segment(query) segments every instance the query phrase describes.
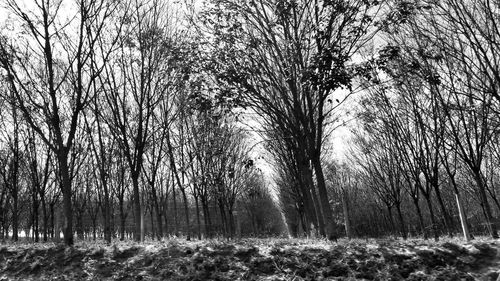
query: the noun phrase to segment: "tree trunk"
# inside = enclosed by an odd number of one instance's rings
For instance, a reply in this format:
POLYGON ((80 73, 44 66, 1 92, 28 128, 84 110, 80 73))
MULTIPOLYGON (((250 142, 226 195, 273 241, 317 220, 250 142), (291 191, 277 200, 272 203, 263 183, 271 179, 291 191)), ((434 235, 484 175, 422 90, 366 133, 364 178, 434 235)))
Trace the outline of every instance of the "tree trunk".
POLYGON ((103 187, 104 191, 104 204, 103 208, 104 226, 104 238, 107 244, 111 243, 111 215, 110 198, 109 193, 107 185, 106 187, 103 187))
POLYGON ((41 203, 43 222, 43 241, 46 242, 48 241, 48 221, 49 219, 46 208, 46 202, 44 196, 42 196, 41 199, 41 203))
POLYGON ((183 197, 183 201, 185 214, 186 226, 186 230, 187 240, 189 241, 191 240, 190 229, 190 218, 188 205, 188 201, 185 190, 184 188, 181 188, 181 192, 183 197))
POLYGON ((33 205, 32 210, 33 208, 32 215, 32 222, 35 241, 35 242, 39 242, 40 238, 39 225, 39 207, 37 187, 34 187, 32 197, 33 205))
POLYGON ((19 218, 18 213, 19 215, 18 204, 18 200, 17 187, 13 187, 14 190, 13 191, 12 197, 13 201, 12 218, 12 233, 13 231, 12 237, 12 241, 18 241, 19 223, 19 218))
MULTIPOLYGON (((311 228, 310 224, 311 222, 316 230, 323 228, 320 222, 320 217, 322 218, 317 201, 317 196, 315 196, 314 187, 311 170, 309 165, 309 161, 305 158, 304 152, 298 151, 297 161, 299 166, 299 172, 301 177, 297 183, 302 194, 302 198, 307 221, 305 222, 304 226, 307 230, 307 235, 310 235, 312 233, 309 233, 311 228)), ((325 222, 322 219, 321 222, 325 222)))
POLYGON ((226 237, 228 236, 227 227, 227 222, 226 213, 224 207, 224 205, 220 201, 220 199, 218 204, 219 206, 219 210, 221 218, 221 223, 222 231, 226 237))
MULTIPOLYGON (((325 234, 325 227, 324 220, 321 208, 318 197, 316 191, 314 187, 314 183, 311 181, 310 189, 311 193, 312 200, 314 208, 315 216, 317 222, 315 225, 315 231, 314 235, 318 235, 324 236, 325 234)), ((312 233, 309 234, 312 235, 312 233)))
POLYGON ((58 211, 53 215, 55 215, 54 230, 54 241, 58 243, 59 241, 60 243, 60 220, 61 214, 60 216, 60 211, 58 211))
MULTIPOLYGON (((157 220, 155 211, 153 206, 150 206, 150 211, 151 229, 151 239, 154 239, 155 237, 159 237, 158 232, 159 234, 159 230, 157 230, 158 226, 158 225, 155 224, 155 219, 157 220)), ((158 239, 160 241, 161 239, 162 238, 158 239)), ((161 222, 161 217, 160 220, 161 222)))
POLYGON ((428 238, 428 234, 426 230, 424 221, 421 209, 419 205, 419 201, 418 198, 412 197, 413 200, 412 200, 416 209, 418 218, 419 220, 419 224, 420 230, 425 240, 429 239, 428 238))
MULTIPOLYGON (((304 157, 299 159, 302 178, 302 186, 304 205, 307 216, 309 221, 312 222, 316 231, 320 230, 320 233, 324 234, 324 222, 317 196, 315 191, 314 184, 312 177, 312 172, 309 165, 309 161, 307 161, 304 157)), ((307 229, 310 229, 309 225, 307 229)), ((309 236, 312 233, 308 233, 309 236)))
POLYGON ((491 208, 489 203, 488 200, 485 189, 485 184, 482 178, 481 172, 479 171, 475 171, 475 179, 478 186, 480 198, 482 202, 484 208, 484 212, 486 221, 488 227, 488 231, 489 231, 492 238, 497 239, 499 238, 497 228, 495 222, 494 224, 491 208))
POLYGON ((464 237, 466 241, 470 241, 472 239, 471 238, 467 222, 467 219, 460 196, 458 192, 455 192, 455 195, 459 213, 460 220, 464 237))
MULTIPOLYGON (((493 200, 498 211, 500 211, 500 201, 499 201, 497 196, 495 195, 494 191, 492 192, 491 193, 488 189, 488 192, 490 196, 493 200)), ((492 187, 493 190, 496 190, 494 189, 496 188, 492 187)))
POLYGON ((163 207, 163 215, 162 215, 164 219, 164 232, 167 236, 169 234, 168 219, 168 196, 165 196, 165 205, 163 207))
POLYGON ((53 238, 54 238, 55 230, 55 212, 54 208, 55 203, 51 202, 50 205, 50 216, 51 224, 50 237, 53 238))
POLYGON ((7 215, 7 211, 8 213, 6 206, 7 202, 4 202, 5 206, 6 207, 2 206, 2 232, 1 234, 2 238, 2 242, 4 242, 7 238, 8 240, 8 232, 7 215))
POLYGON ((134 240, 138 242, 141 241, 141 216, 142 218, 141 209, 140 195, 139 186, 139 172, 135 171, 131 174, 133 186, 133 195, 134 217, 134 240))
POLYGON ((14 136, 13 162, 11 183, 12 191, 13 204, 12 219, 12 227, 13 231, 12 240, 14 241, 18 241, 19 223, 19 211, 18 207, 19 191, 19 163, 20 159, 19 152, 19 126, 17 114, 17 107, 13 105, 14 136))
POLYGON ((111 198, 110 199, 110 228, 111 238, 117 238, 116 231, 116 222, 115 213, 114 204, 111 198))
POLYGON ((395 229, 395 228, 392 212, 392 206, 391 206, 388 204, 386 204, 387 208, 389 221, 391 229, 391 232, 392 234, 395 229))
POLYGON ((177 198, 175 190, 175 186, 172 186, 172 188, 173 204, 174 224, 175 229, 174 232, 175 236, 177 236, 179 235, 178 230, 179 232, 179 226, 177 208, 177 198))
POLYGON ((158 201, 157 192, 156 194, 156 189, 154 186, 154 182, 150 182, 151 189, 151 193, 153 201, 154 210, 156 214, 157 226, 156 236, 159 241, 162 239, 163 235, 163 230, 162 213, 160 209, 160 205, 158 201))
POLYGON ((352 234, 350 218, 350 214, 348 198, 347 193, 346 191, 342 190, 342 202, 344 217, 345 228, 346 236, 349 240, 350 239, 352 238, 352 234))
POLYGON ((234 215, 234 211, 230 208, 228 209, 229 221, 230 237, 233 238, 235 237, 236 232, 236 228, 234 215))
POLYGON ((123 198, 120 198, 119 201, 120 220, 120 240, 123 241, 125 240, 125 229, 126 217, 124 209, 124 202, 123 198))
POLYGON ((169 236, 170 227, 169 229, 168 224, 168 214, 166 209, 165 208, 163 216, 164 220, 165 230, 164 232, 167 237, 169 236))
POLYGON ((335 223, 333 215, 333 211, 329 202, 328 194, 326 188, 325 180, 320 158, 318 154, 313 160, 313 164, 316 176, 317 181, 317 185, 320 201, 322 211, 325 225, 325 233, 328 239, 332 240, 336 240, 337 236, 335 227, 335 223))
POLYGON ((67 152, 60 152, 56 155, 58 155, 60 174, 62 182, 63 207, 64 213, 64 241, 67 246, 71 246, 74 244, 73 229, 73 218, 72 199, 72 195, 71 180, 68 165, 68 157, 67 152))
POLYGON ((447 210, 442 198, 438 184, 439 183, 434 183, 433 185, 435 193, 436 193, 436 198, 438 199, 438 203, 440 207, 442 213, 444 217, 445 227, 448 233, 448 237, 453 237, 453 221, 447 210))
POLYGON ((93 237, 93 241, 96 241, 97 237, 97 220, 95 216, 92 220, 92 229, 93 237))
POLYGON ((83 210, 77 210, 76 213, 76 221, 77 227, 76 225, 77 235, 78 238, 81 242, 84 238, 83 221, 83 210))
POLYGON ((140 242, 144 242, 145 238, 145 227, 144 216, 144 212, 141 211, 140 214, 140 242))
POLYGON ((202 203, 202 206, 204 214, 205 230, 205 236, 211 238, 212 236, 211 221, 209 208, 207 200, 204 198, 201 199, 202 203))
POLYGON ((400 224, 402 238, 405 240, 407 239, 407 232, 406 227, 403 216, 401 210, 401 204, 400 202, 396 204, 396 209, 397 211, 400 224))
POLYGON ((298 228, 300 231, 301 232, 297 234, 298 237, 302 237, 304 234, 305 232, 307 235, 310 231, 310 227, 311 223, 307 214, 305 211, 306 210, 298 210, 299 223, 299 227, 298 228))
POLYGON ((4 225, 5 221, 5 209, 3 205, 3 191, 0 198, 0 241, 3 242, 4 242, 4 237, 5 229, 4 225))
POLYGON ((429 194, 423 196, 426 198, 426 202, 429 210, 431 222, 431 226, 433 230, 433 233, 435 241, 438 241, 439 239, 439 233, 437 224, 435 218, 435 216, 431 200, 429 194))
POLYGON ((303 216, 302 212, 298 212, 298 221, 297 226, 296 237, 300 238, 301 237, 302 237, 305 230, 304 227, 304 218, 303 220, 304 214, 303 216))
POLYGON ((241 226, 241 221, 242 211, 240 208, 240 210, 236 212, 236 234, 239 239, 241 239, 242 235, 241 226))
POLYGON ((470 241, 472 238, 470 234, 469 227, 466 214, 464 209, 457 184, 455 180, 455 174, 453 173, 448 169, 447 170, 450 177, 453 188, 459 213, 459 215, 462 231, 466 240, 466 241, 470 241))
POLYGON ((159 240, 160 242, 163 237, 163 222, 162 213, 158 207, 155 212, 156 212, 157 228, 156 235, 158 240, 159 240))
POLYGON ((197 225, 197 234, 198 240, 201 240, 201 225, 200 216, 199 203, 198 196, 194 196, 195 200, 196 215, 197 225))

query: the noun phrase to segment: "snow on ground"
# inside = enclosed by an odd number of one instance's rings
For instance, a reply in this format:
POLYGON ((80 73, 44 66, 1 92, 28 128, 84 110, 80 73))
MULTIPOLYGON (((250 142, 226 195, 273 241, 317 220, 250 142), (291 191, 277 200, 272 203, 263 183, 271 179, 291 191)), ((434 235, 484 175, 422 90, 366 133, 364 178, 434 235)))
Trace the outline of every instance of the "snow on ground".
POLYGON ((437 243, 429 241, 417 240, 404 241, 387 239, 377 240, 340 240, 337 244, 324 240, 302 239, 247 239, 230 241, 222 240, 188 241, 177 239, 172 239, 159 242, 148 242, 140 244, 129 242, 116 242, 109 246, 102 243, 81 242, 70 248, 53 243, 33 244, 28 243, 0 244, 0 280, 232 280, 426 280, 498 280, 500 271, 500 242, 486 239, 478 239, 469 243, 451 239, 437 243))

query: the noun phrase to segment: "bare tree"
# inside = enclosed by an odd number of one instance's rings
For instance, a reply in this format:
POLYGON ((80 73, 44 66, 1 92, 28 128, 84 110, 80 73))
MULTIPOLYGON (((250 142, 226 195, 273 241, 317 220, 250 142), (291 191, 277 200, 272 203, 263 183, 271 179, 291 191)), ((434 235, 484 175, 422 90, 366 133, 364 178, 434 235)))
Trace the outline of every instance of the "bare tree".
POLYGON ((143 167, 144 156, 151 142, 153 117, 169 86, 169 82, 166 76, 168 58, 174 38, 170 36, 173 22, 172 15, 166 4, 156 1, 138 1, 132 6, 125 31, 121 37, 119 47, 114 56, 113 63, 108 66, 102 79, 105 94, 110 113, 107 119, 113 134, 118 141, 119 147, 123 152, 127 162, 132 182, 135 227, 134 239, 139 241, 141 237, 140 223, 142 214, 141 210, 139 181, 143 167))
POLYGON ((76 131, 79 125, 81 113, 93 96, 93 85, 107 60, 109 49, 98 53, 96 44, 105 33, 105 29, 110 22, 114 11, 119 4, 112 1, 79 1, 72 6, 66 8, 61 1, 35 1, 29 10, 22 2, 5 0, 9 10, 18 21, 20 33, 13 35, 15 39, 4 33, 0 43, 0 63, 5 72, 15 99, 15 103, 26 121, 55 154, 57 160, 64 203, 65 219, 64 238, 67 245, 73 245, 72 196, 72 187, 69 164, 69 153, 74 143, 76 131), (69 9, 76 11, 73 17, 67 18, 63 11, 69 9), (99 66, 92 62, 99 61, 99 66))
MULTIPOLYGON (((205 22, 213 23, 211 28, 216 30, 215 34, 224 35, 214 41, 218 49, 218 79, 242 89, 244 100, 249 104, 261 115, 274 122, 284 138, 292 137, 301 150, 296 151, 296 158, 308 188, 317 193, 317 221, 321 233, 333 238, 335 234, 333 214, 327 195, 321 160, 324 137, 325 121, 336 108, 332 101, 333 92, 343 87, 351 88, 351 74, 347 68, 352 57, 357 51, 373 34, 373 22, 382 4, 365 1, 270 1, 264 0, 248 2, 228 1, 215 1, 215 7, 222 7, 226 10, 222 13, 215 11, 205 22), (313 175, 317 184, 313 184, 313 175)), ((341 96, 336 100, 344 100, 341 96)))

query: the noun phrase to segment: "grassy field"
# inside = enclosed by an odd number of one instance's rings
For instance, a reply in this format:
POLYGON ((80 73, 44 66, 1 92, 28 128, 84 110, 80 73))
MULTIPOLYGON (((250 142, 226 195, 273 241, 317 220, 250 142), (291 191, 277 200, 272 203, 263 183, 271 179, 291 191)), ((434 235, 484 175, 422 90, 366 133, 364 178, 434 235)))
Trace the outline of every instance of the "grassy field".
POLYGON ((439 242, 419 240, 341 240, 335 243, 320 240, 294 239, 247 239, 227 242, 216 240, 192 242, 176 239, 159 242, 148 242, 140 244, 117 242, 109 246, 99 243, 81 242, 70 248, 52 243, 40 244, 21 243, 0 245, 0 280, 233 280, 427 280, 497 280, 500 270, 500 242, 486 239, 478 239, 469 243, 451 239, 439 242))

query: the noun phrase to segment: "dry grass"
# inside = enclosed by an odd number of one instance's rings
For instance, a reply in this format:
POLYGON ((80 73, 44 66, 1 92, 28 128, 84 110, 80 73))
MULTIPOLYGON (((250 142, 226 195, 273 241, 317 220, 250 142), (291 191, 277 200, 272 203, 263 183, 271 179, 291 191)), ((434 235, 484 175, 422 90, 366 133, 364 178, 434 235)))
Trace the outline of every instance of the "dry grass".
POLYGON ((8 280, 190 280, 380 280, 476 280, 493 280, 498 274, 494 270, 500 266, 500 243, 484 237, 466 243, 458 238, 447 238, 437 242, 412 238, 406 241, 388 238, 384 239, 342 239, 335 243, 320 239, 286 239, 280 238, 232 240, 216 239, 200 241, 187 241, 180 239, 166 239, 162 241, 148 241, 141 243, 115 241, 110 245, 100 242, 79 242, 73 247, 69 248, 53 243, 9 243, 0 245, 0 275, 8 280))

